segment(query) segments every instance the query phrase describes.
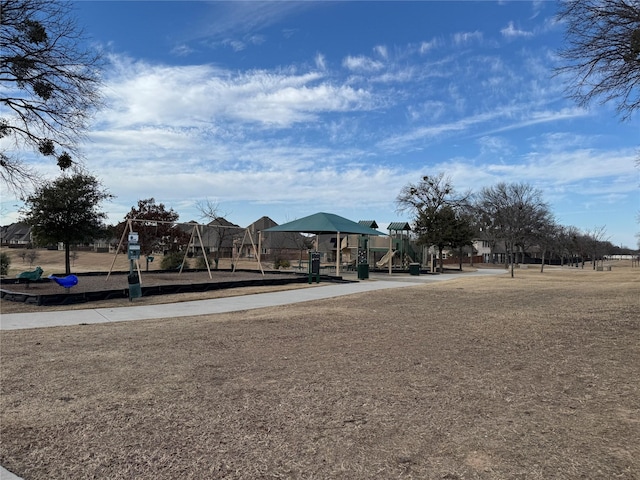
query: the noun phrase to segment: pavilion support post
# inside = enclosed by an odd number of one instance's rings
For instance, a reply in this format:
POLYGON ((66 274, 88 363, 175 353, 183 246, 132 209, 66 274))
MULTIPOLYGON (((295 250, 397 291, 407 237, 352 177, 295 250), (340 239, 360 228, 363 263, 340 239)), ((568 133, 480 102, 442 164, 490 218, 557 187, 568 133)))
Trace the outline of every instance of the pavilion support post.
POLYGON ((336 243, 336 276, 339 276, 340 272, 340 262, 341 246, 340 233, 338 230, 337 234, 336 243))
POLYGON ((388 266, 388 272, 391 276, 392 272, 392 270, 393 254, 392 253, 393 239, 390 231, 389 236, 389 251, 391 255, 389 259, 388 266))

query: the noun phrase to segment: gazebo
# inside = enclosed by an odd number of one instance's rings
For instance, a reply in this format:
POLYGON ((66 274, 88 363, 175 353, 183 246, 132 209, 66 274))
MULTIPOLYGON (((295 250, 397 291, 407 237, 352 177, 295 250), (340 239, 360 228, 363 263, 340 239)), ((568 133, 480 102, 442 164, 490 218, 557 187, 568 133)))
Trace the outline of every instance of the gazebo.
MULTIPOLYGON (((324 233, 336 233, 336 246, 339 251, 341 234, 355 234, 381 236, 386 234, 369 227, 331 213, 320 212, 315 214, 264 230, 270 232, 293 232, 306 233, 318 235, 324 233)), ((336 275, 340 275, 340 255, 336 254, 336 275)))

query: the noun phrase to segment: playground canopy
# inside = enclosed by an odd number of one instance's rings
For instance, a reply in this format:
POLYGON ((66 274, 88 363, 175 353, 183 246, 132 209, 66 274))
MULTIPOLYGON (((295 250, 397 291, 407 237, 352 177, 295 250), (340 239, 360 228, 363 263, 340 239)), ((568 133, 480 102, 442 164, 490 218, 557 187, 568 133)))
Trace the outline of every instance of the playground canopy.
POLYGON ((265 232, 296 232, 316 234, 327 233, 362 234, 365 235, 387 235, 383 233, 340 216, 329 213, 320 212, 315 214, 280 225, 266 229, 265 232))
MULTIPOLYGON (((331 233, 336 233, 337 237, 336 246, 340 245, 340 234, 351 234, 372 235, 377 236, 386 234, 378 231, 345 218, 331 213, 320 212, 315 214, 277 226, 266 229, 265 232, 297 232, 314 234, 331 233)), ((340 275, 340 255, 336 255, 336 275, 340 275)))

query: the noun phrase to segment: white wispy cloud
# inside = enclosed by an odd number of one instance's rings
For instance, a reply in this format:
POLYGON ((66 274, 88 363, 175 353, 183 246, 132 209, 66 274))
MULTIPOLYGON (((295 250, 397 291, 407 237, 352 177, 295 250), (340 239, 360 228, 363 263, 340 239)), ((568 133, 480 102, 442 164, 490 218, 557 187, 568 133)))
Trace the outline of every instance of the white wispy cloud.
POLYGON ((523 112, 516 121, 508 122, 504 125, 486 132, 488 134, 493 134, 522 128, 539 124, 573 119, 588 116, 589 112, 583 108, 575 107, 567 107, 556 110, 536 110, 529 112, 523 112))
POLYGON ((458 32, 452 35, 452 39, 453 43, 458 46, 462 46, 467 45, 473 43, 477 43, 482 41, 484 37, 482 32, 476 30, 472 32, 458 32))
POLYGON ((299 74, 285 71, 270 71, 258 70, 239 73, 226 71, 210 65, 186 66, 151 65, 141 62, 125 61, 118 62, 104 92, 111 107, 100 114, 100 121, 119 128, 127 128, 139 125, 167 125, 177 127, 191 127, 215 124, 224 120, 260 123, 264 125, 285 127, 303 121, 312 121, 319 112, 368 110, 374 108, 376 101, 372 94, 364 89, 329 83, 319 71, 299 74))
POLYGON ((368 72, 380 70, 384 67, 384 63, 365 56, 348 56, 343 60, 342 65, 349 70, 356 71, 368 72))
POLYGON ((375 47, 374 48, 375 53, 384 59, 388 59, 389 55, 388 48, 383 45, 379 45, 375 47))
POLYGON ((480 155, 489 155, 503 157, 511 155, 515 150, 514 146, 509 141, 509 140, 503 137, 490 135, 486 135, 479 138, 477 142, 480 148, 480 155))
POLYGON ((518 28, 516 28, 513 21, 510 21, 507 26, 500 30, 503 37, 510 39, 517 38, 528 38, 534 36, 533 32, 529 31, 522 30, 518 28))
POLYGON ((192 29, 190 32, 185 32, 186 39, 207 39, 213 43, 223 40, 230 42, 237 41, 242 38, 246 38, 276 23, 282 19, 296 12, 319 7, 309 2, 284 2, 254 1, 236 1, 232 2, 208 2, 209 10, 192 29))
POLYGON ((322 70, 326 70, 327 67, 325 55, 318 53, 315 57, 315 65, 317 69, 322 70))
POLYGON ((376 145, 380 148, 391 151, 400 151, 404 149, 415 149, 436 141, 441 142, 446 138, 454 134, 485 137, 534 125, 573 119, 586 116, 588 112, 583 109, 575 107, 556 110, 530 110, 530 104, 500 106, 482 113, 471 115, 449 122, 416 127, 395 135, 390 135, 382 140, 376 145), (497 122, 501 125, 498 127, 492 126, 497 122))
POLYGON ((185 57, 189 55, 194 52, 193 48, 192 48, 185 44, 179 44, 172 48, 171 53, 174 55, 181 57, 185 57))
POLYGON ((425 54, 433 50, 438 47, 441 43, 441 42, 434 38, 435 39, 433 39, 429 41, 424 41, 420 43, 419 48, 418 50, 420 54, 425 54))

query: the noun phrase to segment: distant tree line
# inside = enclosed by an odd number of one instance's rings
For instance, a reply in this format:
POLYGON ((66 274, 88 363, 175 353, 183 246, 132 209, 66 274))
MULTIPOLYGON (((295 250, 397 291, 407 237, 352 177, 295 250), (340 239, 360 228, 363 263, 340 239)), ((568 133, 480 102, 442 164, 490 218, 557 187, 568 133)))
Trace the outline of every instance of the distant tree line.
MULTIPOLYGON (((489 244, 493 253, 499 246, 504 248, 506 265, 510 266, 513 277, 515 264, 524 261, 524 255, 533 248, 542 255, 541 270, 544 270, 545 259, 553 256, 560 259, 562 264, 572 263, 584 266, 586 260, 597 261, 607 255, 625 252, 608 241, 605 226, 582 231, 575 227, 558 225, 540 191, 525 183, 499 183, 475 193, 469 191, 459 195, 443 172, 433 176, 425 175, 416 183, 411 183, 403 187, 397 198, 398 210, 408 212, 413 216, 413 230, 417 244, 437 249, 441 271, 443 267, 443 251, 450 250, 461 252, 472 247, 474 240, 481 239, 489 244)), ((46 182, 25 200, 22 218, 32 229, 33 240, 37 246, 46 246, 60 242, 64 243, 66 272, 70 272, 71 246, 99 239, 119 240, 131 230, 138 233, 142 255, 150 255, 156 252, 169 253, 186 252, 191 234, 180 226, 178 213, 152 198, 140 200, 119 224, 112 226, 104 225, 105 214, 101 209, 102 202, 113 198, 95 177, 77 170, 50 182, 46 182)), ((218 229, 218 241, 236 234, 239 228, 217 216, 218 208, 209 204, 202 212, 218 229)))
POLYGON ((595 261, 617 250, 606 237, 605 227, 596 227, 585 233, 574 227, 559 225, 555 220, 548 205, 543 199, 541 191, 526 183, 499 183, 491 187, 485 187, 478 193, 467 192, 460 194, 456 192, 449 178, 443 172, 433 176, 424 176, 416 183, 411 183, 403 187, 397 198, 398 210, 412 213, 414 231, 418 245, 437 248, 440 267, 443 270, 443 253, 445 249, 458 250, 472 245, 474 240, 481 239, 489 243, 493 252, 499 244, 504 247, 506 264, 510 266, 511 276, 514 276, 514 265, 523 259, 525 254, 533 246, 542 254, 541 272, 544 268, 545 258, 552 255, 560 258, 562 263, 578 262, 584 267, 585 258, 591 259, 595 269, 595 261))

